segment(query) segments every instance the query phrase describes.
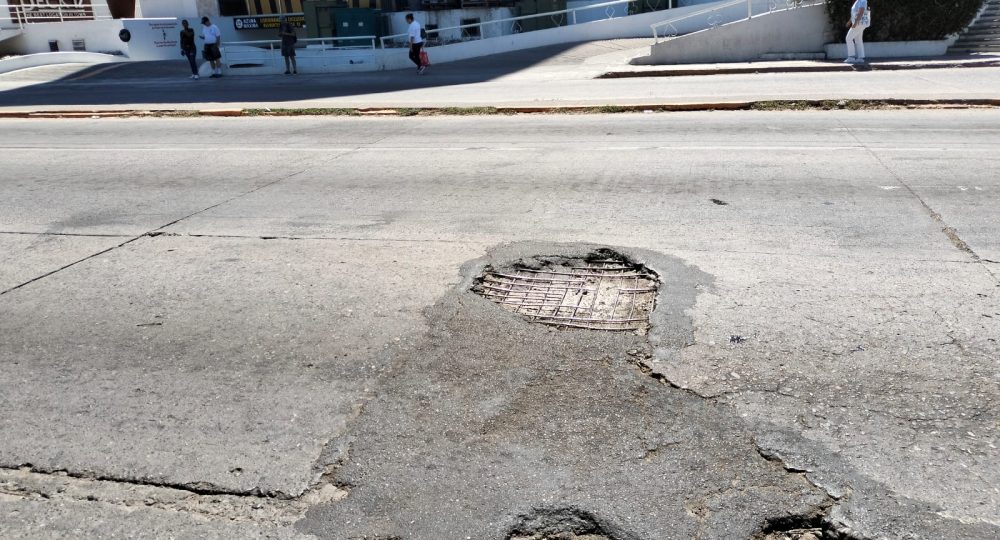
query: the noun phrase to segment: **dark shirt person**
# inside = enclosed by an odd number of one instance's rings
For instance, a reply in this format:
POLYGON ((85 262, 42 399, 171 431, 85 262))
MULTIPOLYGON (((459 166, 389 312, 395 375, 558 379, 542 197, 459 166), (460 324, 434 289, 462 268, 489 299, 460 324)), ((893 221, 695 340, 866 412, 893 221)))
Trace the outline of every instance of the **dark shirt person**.
POLYGON ((197 47, 195 41, 195 34, 194 29, 190 28, 187 20, 181 20, 182 28, 180 32, 180 41, 181 55, 186 57, 189 62, 192 74, 190 78, 195 80, 199 79, 197 61, 196 63, 197 51, 197 47))
POLYGON ((281 40, 281 53, 284 59, 285 65, 285 75, 293 74, 297 74, 297 67, 295 53, 295 45, 297 41, 297 37, 293 25, 287 21, 287 17, 280 17, 279 36, 281 40))

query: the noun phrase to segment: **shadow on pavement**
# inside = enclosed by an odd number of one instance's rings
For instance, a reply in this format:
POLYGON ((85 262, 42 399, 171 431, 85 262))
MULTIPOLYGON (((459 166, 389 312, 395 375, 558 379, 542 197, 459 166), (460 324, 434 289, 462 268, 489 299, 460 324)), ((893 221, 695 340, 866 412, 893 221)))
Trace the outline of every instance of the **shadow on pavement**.
MULTIPOLYGON (((411 69, 375 72, 248 76, 233 76, 216 79, 190 80, 186 60, 95 65, 52 80, 41 79, 36 83, 21 78, 27 85, 0 92, 0 107, 35 106, 215 103, 242 103, 258 101, 281 102, 362 95, 484 82, 548 62, 580 43, 569 43, 431 66, 424 75, 418 75, 411 69)), ((581 60, 571 58, 557 61, 562 64, 581 60)))

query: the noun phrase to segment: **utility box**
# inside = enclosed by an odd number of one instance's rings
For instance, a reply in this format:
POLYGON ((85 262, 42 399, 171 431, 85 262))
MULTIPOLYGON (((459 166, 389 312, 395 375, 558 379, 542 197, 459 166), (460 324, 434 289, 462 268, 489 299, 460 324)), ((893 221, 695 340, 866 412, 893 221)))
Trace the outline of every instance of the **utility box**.
MULTIPOLYGON (((518 3, 519 7, 520 16, 525 16, 564 10, 568 7, 566 0, 522 0, 518 3)), ((562 14, 554 17, 540 17, 525 19, 518 21, 522 32, 534 31, 568 25, 569 21, 569 14, 562 14)))
POLYGON ((333 13, 334 9, 347 7, 348 4, 344 1, 322 1, 306 1, 303 5, 303 9, 305 21, 306 33, 309 38, 330 37, 335 36, 333 13))
MULTIPOLYGON (((353 8, 345 1, 319 0, 321 1, 306 1, 303 6, 307 35, 310 38, 367 36, 378 36, 383 35, 379 26, 379 10, 366 8, 353 8)), ((346 41, 343 45, 359 45, 362 43, 346 41)))
MULTIPOLYGON (((355 8, 342 8, 333 10, 333 19, 335 27, 334 36, 339 37, 368 36, 379 36, 378 19, 378 10, 373 9, 355 8)), ((353 43, 345 42, 349 45, 353 43)))

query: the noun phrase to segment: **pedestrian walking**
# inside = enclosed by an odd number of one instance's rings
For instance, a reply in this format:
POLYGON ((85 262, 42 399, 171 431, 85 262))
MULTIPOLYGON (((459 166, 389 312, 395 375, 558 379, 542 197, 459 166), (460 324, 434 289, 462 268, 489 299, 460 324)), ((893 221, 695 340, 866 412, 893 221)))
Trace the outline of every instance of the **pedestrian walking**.
POLYGON ((847 23, 850 28, 847 34, 846 41, 848 53, 848 57, 844 62, 850 64, 861 63, 865 63, 865 50, 863 40, 863 32, 871 25, 871 13, 868 4, 868 0, 855 0, 851 9, 851 20, 847 23))
POLYGON ((204 46, 203 55, 206 61, 210 62, 213 71, 212 78, 218 78, 222 76, 222 69, 220 45, 221 45, 221 32, 216 24, 212 24, 208 17, 202 17, 201 22, 203 26, 202 37, 204 41, 204 46))
POLYGON ((295 53, 295 45, 297 41, 297 36, 295 32, 295 28, 287 21, 287 17, 283 16, 280 19, 279 32, 279 36, 281 40, 281 53, 284 59, 285 65, 285 75, 293 74, 297 74, 297 67, 295 53))
POLYGON ((186 57, 189 62, 192 74, 190 78, 195 80, 199 79, 198 68, 196 59, 197 55, 197 49, 195 41, 195 34, 194 29, 190 28, 187 20, 181 20, 182 28, 180 32, 180 41, 181 55, 186 57))
POLYGON ((410 48, 409 55, 410 60, 417 66, 417 73, 421 74, 426 70, 426 66, 421 60, 421 52, 424 44, 423 29, 419 22, 415 21, 413 13, 409 13, 405 17, 406 22, 409 23, 408 32, 409 44, 410 48))

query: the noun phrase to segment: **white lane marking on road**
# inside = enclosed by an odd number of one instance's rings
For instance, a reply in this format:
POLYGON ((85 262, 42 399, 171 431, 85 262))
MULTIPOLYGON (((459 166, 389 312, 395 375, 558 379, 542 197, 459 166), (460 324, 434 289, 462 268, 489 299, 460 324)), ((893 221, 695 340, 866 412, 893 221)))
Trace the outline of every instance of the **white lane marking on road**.
MULTIPOLYGON (((865 146, 816 146, 796 145, 780 146, 764 144, 758 145, 656 145, 618 146, 614 147, 602 146, 583 146, 578 143, 553 143, 547 144, 526 145, 514 143, 509 146, 483 146, 467 147, 445 146, 401 146, 372 143, 368 145, 355 147, 303 147, 273 146, 257 147, 235 146, 214 146, 212 151, 277 152, 333 152, 374 151, 383 152, 387 150, 404 151, 524 151, 544 150, 569 146, 575 151, 586 152, 616 150, 621 151, 751 151, 770 150, 810 152, 854 151, 865 146)), ((66 151, 89 152, 158 151, 164 152, 181 151, 204 148, 201 143, 182 146, 79 147, 59 146, 0 146, 0 150, 25 151, 66 151)), ((872 147, 872 150, 883 152, 940 153, 996 153, 995 146, 985 145, 978 148, 971 147, 933 148, 905 147, 872 147)))
POLYGON ((923 133, 923 132, 932 133, 944 132, 965 133, 975 132, 978 133, 988 133, 995 132, 1000 133, 1000 129, 994 128, 973 128, 965 129, 943 128, 901 128, 897 129, 885 128, 834 128, 829 131, 836 132, 844 132, 848 131, 855 132, 895 133, 900 132, 923 133))
POLYGON ((901 189, 901 186, 878 186, 882 189, 888 191, 896 190, 901 189))
MULTIPOLYGON (((164 152, 179 151, 189 152, 193 149, 205 148, 203 144, 193 144, 186 146, 156 146, 142 147, 138 146, 128 147, 72 147, 52 146, 38 147, 18 146, 0 146, 0 150, 35 151, 42 152, 57 151, 88 152, 92 151, 99 152, 126 152, 139 151, 143 152, 156 151, 164 152)), ((358 150, 361 148, 353 147, 297 148, 293 147, 278 147, 274 146, 262 147, 215 146, 212 151, 224 151, 228 150, 252 152, 268 152, 273 153, 291 151, 314 152, 349 152, 358 150)))

